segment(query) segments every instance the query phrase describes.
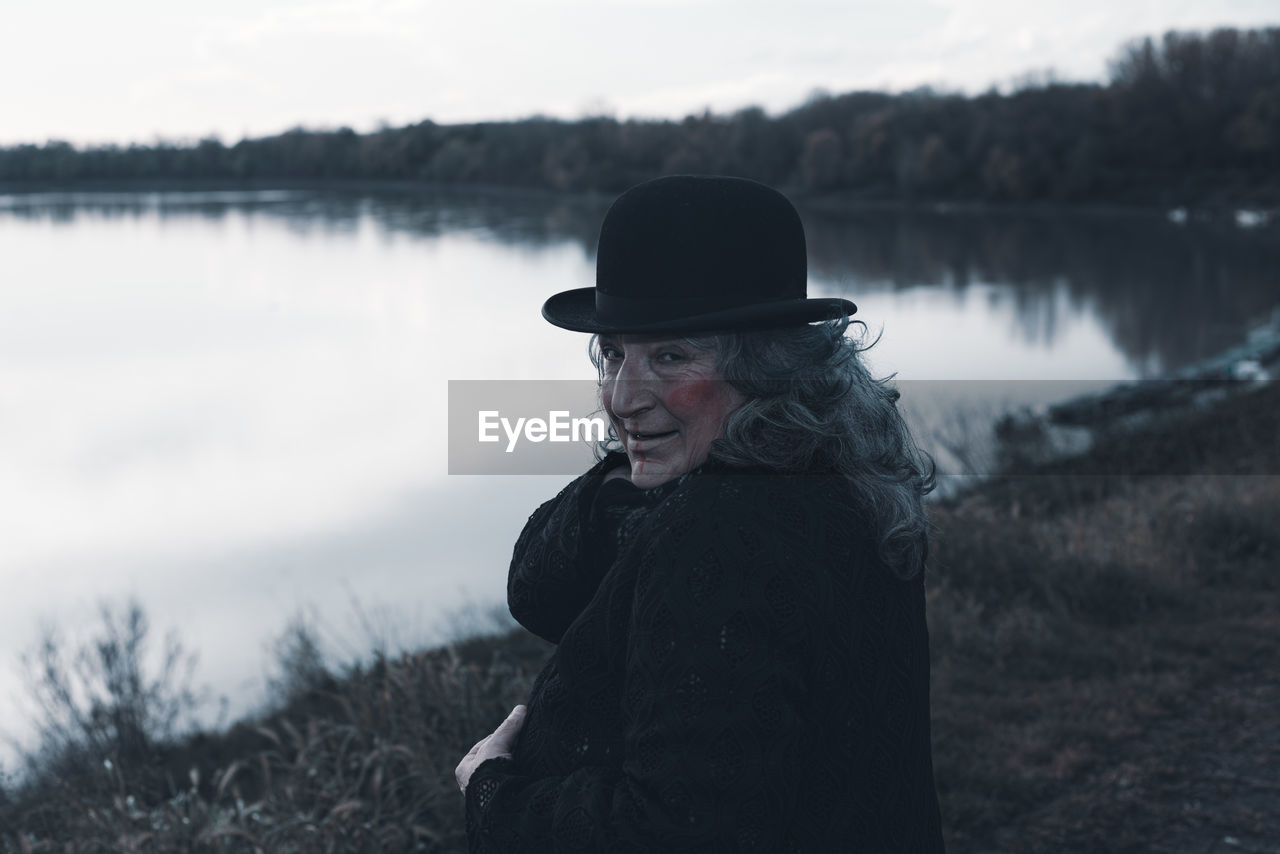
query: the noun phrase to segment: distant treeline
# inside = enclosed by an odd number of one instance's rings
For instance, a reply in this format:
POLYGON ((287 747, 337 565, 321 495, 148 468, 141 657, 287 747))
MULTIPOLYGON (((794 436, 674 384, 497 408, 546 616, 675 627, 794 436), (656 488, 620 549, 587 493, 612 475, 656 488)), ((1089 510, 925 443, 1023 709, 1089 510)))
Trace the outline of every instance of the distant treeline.
POLYGON ((89 182, 279 182, 329 180, 404 181, 613 192, 662 173, 717 173, 747 176, 793 190, 863 199, 1100 202, 1159 204, 1280 203, 1280 27, 1255 30, 1220 29, 1207 33, 1173 33, 1128 43, 1116 54, 1106 86, 1030 79, 1008 95, 993 91, 973 97, 922 90, 900 94, 865 92, 819 96, 776 118, 755 107, 725 115, 702 114, 679 121, 621 121, 605 117, 563 121, 537 117, 511 122, 441 125, 430 122, 372 132, 297 130, 227 146, 212 138, 193 145, 107 146, 80 150, 62 141, 0 149, 0 184, 35 186, 71 185, 89 182))

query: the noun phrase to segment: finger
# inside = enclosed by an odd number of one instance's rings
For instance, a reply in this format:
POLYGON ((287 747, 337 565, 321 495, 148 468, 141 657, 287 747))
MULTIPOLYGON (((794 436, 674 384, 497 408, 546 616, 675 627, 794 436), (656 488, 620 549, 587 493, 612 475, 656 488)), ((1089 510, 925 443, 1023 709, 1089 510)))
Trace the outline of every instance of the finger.
POLYGON ((471 775, 476 767, 488 757, 483 748, 491 738, 487 737, 480 742, 463 758, 455 769, 455 779, 458 783, 460 788, 465 789, 471 775))
POLYGON ((487 758, 498 756, 508 756, 523 724, 526 712, 523 707, 518 707, 495 731, 490 742, 478 755, 487 758))
POLYGON ((455 779, 461 788, 465 789, 466 783, 470 776, 472 769, 479 764, 481 752, 486 744, 493 738, 492 733, 476 743, 467 753, 455 769, 455 779))
POLYGON ((485 760, 491 758, 513 758, 510 749, 511 743, 522 725, 528 708, 523 705, 517 705, 495 731, 475 744, 455 769, 455 779, 463 793, 475 767, 485 760))
POLYGON ((522 705, 516 705, 506 719, 501 723, 495 731, 494 735, 500 732, 507 731, 518 730, 523 723, 527 710, 526 706, 522 705))
POLYGON ((511 742, 522 727, 526 714, 525 707, 521 705, 515 707, 509 715, 490 736, 496 741, 511 742))
POLYGON ((499 743, 495 743, 477 757, 478 761, 477 765, 490 759, 499 758, 512 759, 513 755, 510 748, 499 743))

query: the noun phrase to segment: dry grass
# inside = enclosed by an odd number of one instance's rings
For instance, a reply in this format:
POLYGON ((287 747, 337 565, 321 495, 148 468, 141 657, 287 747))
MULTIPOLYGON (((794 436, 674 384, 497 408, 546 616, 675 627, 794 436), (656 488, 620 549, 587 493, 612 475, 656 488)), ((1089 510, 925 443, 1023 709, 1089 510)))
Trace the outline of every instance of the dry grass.
POLYGON ((1111 747, 1139 733, 1147 720, 1175 709, 1181 697, 1202 681, 1250 666, 1280 642, 1278 576, 1280 537, 1266 521, 1280 516, 1280 478, 1216 478, 1136 479, 1089 505, 1070 508, 1050 519, 1018 520, 1012 511, 977 500, 937 512, 937 566, 928 604, 934 662, 935 760, 946 823, 959 843, 979 839, 1042 800, 1077 773, 1106 758, 1111 747))
POLYGON ((83 774, 43 779, 0 809, 6 822, 5 851, 454 851, 465 850, 460 796, 452 777, 455 764, 480 733, 488 732, 526 695, 547 648, 527 635, 506 642, 474 641, 356 669, 338 683, 296 699, 289 709, 267 720, 237 725, 226 735, 155 747, 152 765, 125 768, 86 754, 83 774))
MULTIPOLYGON (((1118 438, 1099 453, 1124 456, 1126 443, 1140 447, 1155 467, 1154 447, 1182 467, 1192 458, 1201 473, 1126 477, 1073 476, 1061 467, 1041 475, 1005 479, 937 507, 928 605, 932 638, 935 763, 950 851, 984 850, 1002 827, 1083 778, 1199 684, 1254 666, 1280 642, 1280 532, 1280 477, 1206 474, 1275 465, 1280 411, 1277 389, 1266 388, 1220 419, 1188 419, 1173 435, 1118 438), (1223 424, 1249 426, 1224 442, 1223 424)), ((150 762, 103 768, 103 756, 84 754, 77 773, 50 773, 0 799, 4 851, 465 851, 461 801, 452 777, 457 759, 525 697, 549 647, 520 630, 393 660, 381 660, 297 696, 286 710, 267 720, 241 724, 224 734, 153 746, 150 762)))
POLYGON ((1059 466, 1044 475, 1010 478, 936 509, 929 615, 932 641, 935 764, 951 851, 982 850, 997 830, 1051 797, 1147 728, 1152 719, 1177 711, 1183 698, 1198 686, 1241 670, 1260 669, 1280 641, 1280 475, 1218 474, 1250 469, 1275 472, 1280 446, 1280 388, 1270 387, 1231 403, 1223 413, 1186 419, 1172 432, 1116 438, 1082 467, 1098 472, 1100 458, 1140 458, 1158 471, 1157 447, 1178 471, 1194 458, 1199 473, 1116 477, 1070 475, 1059 466), (1234 423, 1248 428, 1224 436, 1224 426, 1234 423))

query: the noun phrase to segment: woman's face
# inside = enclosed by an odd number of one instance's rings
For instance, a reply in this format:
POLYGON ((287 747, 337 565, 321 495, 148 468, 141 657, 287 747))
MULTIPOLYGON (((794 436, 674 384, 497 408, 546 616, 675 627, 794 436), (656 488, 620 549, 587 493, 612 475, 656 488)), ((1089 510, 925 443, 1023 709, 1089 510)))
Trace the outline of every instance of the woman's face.
POLYGON ((603 371, 601 394, 603 405, 625 447, 631 466, 631 481, 641 488, 651 488, 688 472, 705 461, 712 442, 722 434, 726 418, 745 401, 744 397, 717 373, 714 350, 692 348, 681 339, 628 335, 604 335, 599 338, 603 371))

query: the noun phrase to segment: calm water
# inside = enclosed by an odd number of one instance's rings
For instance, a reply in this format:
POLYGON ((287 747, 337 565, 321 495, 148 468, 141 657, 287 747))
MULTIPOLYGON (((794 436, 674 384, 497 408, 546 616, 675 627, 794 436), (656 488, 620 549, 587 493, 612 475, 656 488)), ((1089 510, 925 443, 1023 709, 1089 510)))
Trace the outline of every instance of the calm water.
MULTIPOLYGON (((198 677, 242 712, 259 700, 269 660, 263 652, 293 614, 310 612, 335 656, 352 658, 380 643, 393 650, 435 640, 464 602, 500 602, 512 543, 528 514, 568 478, 448 476, 445 455, 445 400, 450 379, 579 379, 591 376, 583 336, 552 328, 539 317, 540 302, 556 290, 592 284, 594 239, 607 201, 559 201, 535 195, 245 193, 0 196, 0 582, 0 728, 20 732, 15 661, 46 620, 73 630, 91 621, 98 599, 134 595, 147 607, 158 632, 174 627, 202 655, 198 677)), ((1233 345, 1280 304, 1276 235, 1222 227, 1174 225, 1158 217, 804 212, 810 240, 811 295, 847 295, 880 342, 869 354, 874 369, 902 380, 1040 380, 1048 398, 1104 382, 1158 374, 1233 345)), ((906 381, 903 394, 925 442, 953 438, 967 395, 914 401, 906 381)))

